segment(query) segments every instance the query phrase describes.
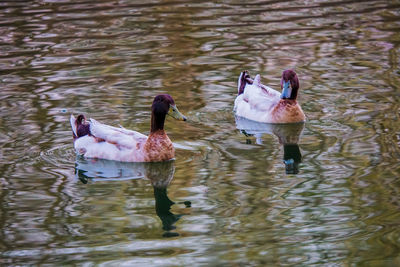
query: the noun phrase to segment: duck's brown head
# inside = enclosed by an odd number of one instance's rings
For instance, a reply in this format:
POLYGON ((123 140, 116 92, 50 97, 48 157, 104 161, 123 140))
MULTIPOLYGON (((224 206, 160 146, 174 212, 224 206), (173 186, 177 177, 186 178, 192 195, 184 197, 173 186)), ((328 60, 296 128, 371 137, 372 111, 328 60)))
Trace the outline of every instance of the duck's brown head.
POLYGON ((170 95, 166 94, 160 94, 155 97, 153 101, 152 108, 151 132, 158 130, 163 130, 166 115, 169 115, 174 118, 178 120, 185 121, 187 120, 185 116, 181 114, 176 106, 174 101, 172 97, 170 95))
POLYGON ((293 70, 285 70, 282 74, 281 83, 281 87, 282 91, 281 98, 283 99, 287 99, 296 100, 297 98, 298 91, 299 87, 299 81, 296 72, 293 70))

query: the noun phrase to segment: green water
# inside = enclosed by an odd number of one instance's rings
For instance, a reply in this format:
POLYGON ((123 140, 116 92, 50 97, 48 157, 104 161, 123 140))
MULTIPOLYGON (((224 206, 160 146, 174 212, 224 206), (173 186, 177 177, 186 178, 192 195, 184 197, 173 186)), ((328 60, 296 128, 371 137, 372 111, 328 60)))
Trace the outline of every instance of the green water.
POLYGON ((398 1, 148 1, 62 1, 0 1, 0 266, 48 265, 113 266, 400 266, 400 261, 400 73, 399 69, 400 5, 398 1), (150 108, 154 95, 167 92, 173 96, 180 111, 189 117, 187 123, 167 119, 165 127, 176 148, 176 161, 162 164, 126 164, 77 158, 74 151, 69 121, 70 114, 84 113, 104 123, 122 126, 148 134, 150 125, 150 108), (263 82, 278 90, 281 71, 294 67, 300 79, 299 101, 307 117, 307 123, 293 128, 259 128, 258 132, 240 131, 232 111, 237 89, 236 81, 241 71, 248 70, 252 76, 260 72, 263 82), (292 167, 286 165, 288 158, 295 159, 292 167))

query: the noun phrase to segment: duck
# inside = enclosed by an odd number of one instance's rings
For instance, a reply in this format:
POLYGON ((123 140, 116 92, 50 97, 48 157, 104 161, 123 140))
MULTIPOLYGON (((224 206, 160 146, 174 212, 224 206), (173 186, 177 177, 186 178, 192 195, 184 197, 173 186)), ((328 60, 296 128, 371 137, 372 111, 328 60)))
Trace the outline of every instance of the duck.
POLYGON ((261 83, 261 79, 258 73, 253 80, 247 71, 241 72, 238 81, 238 94, 235 100, 234 107, 234 112, 236 116, 242 117, 251 120, 264 123, 292 123, 305 122, 306 118, 301 106, 297 103, 297 98, 299 87, 299 80, 295 70, 287 70, 283 71, 281 81, 281 93, 261 83))
POLYGON ((154 99, 151 108, 151 119, 150 132, 149 137, 143 134, 123 127, 116 127, 104 124, 92 118, 87 122, 85 115, 81 114, 76 118, 72 113, 70 117, 70 123, 72 128, 74 143, 74 147, 77 154, 87 158, 103 159, 126 162, 159 162, 171 160, 175 158, 175 151, 172 143, 164 129, 166 114, 180 121, 187 121, 186 117, 180 113, 173 98, 168 94, 159 94, 154 99))

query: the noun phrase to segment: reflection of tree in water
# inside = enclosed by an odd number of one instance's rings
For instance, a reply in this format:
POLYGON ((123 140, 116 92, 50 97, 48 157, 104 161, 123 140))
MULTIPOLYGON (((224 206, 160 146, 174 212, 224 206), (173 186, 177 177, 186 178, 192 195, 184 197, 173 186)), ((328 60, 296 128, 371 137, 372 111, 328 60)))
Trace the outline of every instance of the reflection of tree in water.
POLYGON ((262 135, 266 133, 268 134, 272 134, 278 137, 279 143, 283 145, 284 153, 283 161, 285 165, 285 170, 287 174, 297 174, 299 171, 299 165, 302 161, 302 157, 298 143, 303 129, 304 129, 304 123, 282 124, 269 124, 252 121, 240 117, 236 117, 236 126, 246 137, 246 143, 251 145, 251 139, 247 137, 256 136, 256 144, 262 144, 262 135))
MULTIPOLYGON (((163 226, 162 229, 166 232, 162 235, 165 237, 170 237, 179 236, 179 233, 171 231, 177 228, 174 225, 184 214, 175 214, 170 211, 171 207, 175 202, 171 201, 167 194, 167 188, 173 178, 175 170, 174 161, 150 163, 130 163, 102 160, 87 160, 81 157, 78 157, 75 166, 75 173, 77 177, 82 183, 86 184, 90 181, 104 181, 108 180, 119 181, 127 179, 148 178, 152 184, 154 192, 156 214, 161 220, 163 226)), ((185 201, 178 204, 184 204, 186 208, 191 207, 191 201, 185 201)))

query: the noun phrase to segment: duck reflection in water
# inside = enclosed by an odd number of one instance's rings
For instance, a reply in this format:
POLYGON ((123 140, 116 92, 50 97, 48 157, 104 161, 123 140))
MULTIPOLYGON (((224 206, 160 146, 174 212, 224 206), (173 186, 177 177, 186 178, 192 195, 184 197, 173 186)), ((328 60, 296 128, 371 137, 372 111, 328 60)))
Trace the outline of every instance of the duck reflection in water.
MULTIPOLYGON (((297 174, 299 171, 299 165, 302 161, 302 157, 298 143, 302 132, 304 128, 304 122, 297 123, 285 124, 275 124, 261 123, 253 121, 241 117, 235 116, 236 126, 246 137, 254 136, 256 138, 255 142, 258 144, 262 144, 262 134, 269 134, 277 136, 279 140, 279 143, 283 145, 284 153, 283 161, 285 165, 286 174, 297 174)), ((247 138, 246 141, 249 145, 251 143, 251 139, 247 138)))
MULTIPOLYGON (((161 162, 151 163, 145 164, 146 173, 146 177, 151 181, 154 190, 155 206, 156 213, 161 220, 163 225, 163 230, 166 231, 163 235, 165 237, 170 237, 179 236, 179 234, 175 232, 170 232, 177 228, 173 225, 183 216, 174 214, 169 210, 172 208, 170 207, 176 203, 170 200, 167 194, 167 188, 173 177, 175 168, 172 160, 167 162, 161 162)), ((185 201, 178 204, 184 204, 186 208, 191 207, 191 201, 185 201)))
MULTIPOLYGON (((163 235, 165 237, 170 237, 179 236, 179 233, 172 231, 177 228, 173 225, 185 214, 173 214, 170 210, 175 203, 169 199, 167 192, 167 188, 173 178, 175 170, 174 161, 143 163, 132 163, 112 161, 100 159, 85 159, 82 157, 78 156, 75 165, 75 173, 77 177, 82 183, 87 184, 90 180, 91 182, 112 180, 116 181, 146 178, 150 180, 154 190, 155 206, 156 214, 161 220, 163 227, 161 228, 165 231, 163 235)), ((189 201, 179 202, 187 208, 191 208, 191 202, 189 201)))

